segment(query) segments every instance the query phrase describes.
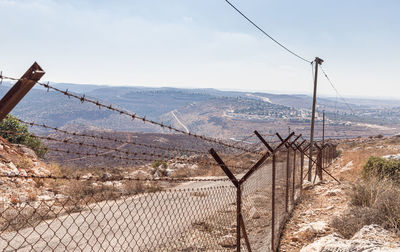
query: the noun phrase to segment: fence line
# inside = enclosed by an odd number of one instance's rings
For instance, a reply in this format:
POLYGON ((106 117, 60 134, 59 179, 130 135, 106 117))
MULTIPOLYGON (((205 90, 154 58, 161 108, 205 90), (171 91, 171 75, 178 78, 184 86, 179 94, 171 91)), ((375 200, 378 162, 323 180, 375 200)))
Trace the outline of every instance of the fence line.
MULTIPOLYGON (((20 180, 33 181, 70 181, 55 184, 69 192, 69 196, 45 201, 20 201, 0 204, 0 248, 4 250, 17 250, 21 249, 36 250, 98 250, 171 251, 203 250, 208 251, 276 251, 279 243, 279 235, 289 215, 301 194, 304 169, 304 159, 308 146, 298 143, 300 136, 290 141, 294 132, 285 139, 280 139, 281 143, 273 148, 261 135, 256 134, 265 147, 264 155, 244 173, 234 175, 231 170, 232 166, 226 165, 212 148, 210 152, 227 176, 215 178, 173 178, 143 179, 119 176, 105 177, 93 177, 41 175, 0 174, 1 177, 16 181, 20 180), (112 187, 105 184, 112 182, 112 187)), ((322 177, 322 170, 330 164, 336 155, 336 146, 331 144, 318 147, 315 173, 322 177)), ((41 182, 50 185, 55 183, 41 182)))
MULTIPOLYGON (((83 96, 64 91, 41 82, 36 82, 48 90, 53 90, 62 94, 121 114, 220 146, 242 152, 235 156, 222 155, 212 148, 208 151, 213 158, 213 162, 208 162, 205 156, 194 159, 171 156, 171 161, 182 164, 208 165, 212 167, 220 167, 226 176, 195 178, 142 178, 127 176, 59 176, 52 174, 31 174, 23 173, 18 169, 12 173, 0 173, 4 185, 20 184, 29 185, 31 190, 36 191, 44 187, 54 193, 54 197, 44 200, 38 200, 23 194, 0 200, 0 250, 89 250, 176 251, 277 251, 279 244, 279 237, 284 226, 302 193, 303 176, 305 172, 315 172, 314 183, 317 177, 322 180, 324 172, 337 181, 326 169, 337 156, 336 145, 328 143, 321 145, 315 144, 316 159, 311 160, 314 165, 313 171, 304 171, 304 164, 310 144, 303 137, 292 132, 284 139, 278 134, 260 134, 256 131, 233 144, 214 138, 188 132, 166 125, 83 96), (248 165, 241 166, 231 165, 233 158, 237 158, 246 153, 257 155, 256 163, 250 160, 248 165), (255 136, 256 142, 248 145, 247 141, 255 136)), ((124 156, 118 156, 108 153, 92 153, 48 147, 46 149, 56 152, 94 157, 105 156, 115 159, 148 162, 165 159, 166 155, 146 151, 140 152, 119 149, 76 140, 37 136, 30 134, 30 136, 67 145, 73 145, 116 152, 124 156)), ((164 147, 107 137, 71 132, 42 124, 30 123, 19 120, 23 123, 48 129, 68 135, 135 145, 169 152, 180 151, 204 155, 202 151, 164 147)), ((0 75, 0 79, 21 80, 0 75)))

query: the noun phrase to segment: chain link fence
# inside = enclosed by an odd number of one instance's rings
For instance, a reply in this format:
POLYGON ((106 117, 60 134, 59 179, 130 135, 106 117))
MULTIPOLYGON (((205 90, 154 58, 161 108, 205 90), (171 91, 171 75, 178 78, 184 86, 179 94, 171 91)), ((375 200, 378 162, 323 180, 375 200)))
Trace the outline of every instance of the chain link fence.
MULTIPOLYGON (((44 184, 56 182, 60 190, 68 191, 67 196, 43 200, 13 200, 9 203, 0 205, 0 249, 5 251, 185 251, 275 251, 278 247, 280 233, 301 192, 301 186, 305 172, 304 168, 306 149, 299 147, 295 141, 288 141, 293 134, 272 150, 268 149, 256 163, 245 172, 233 175, 215 151, 210 152, 227 176, 210 179, 194 179, 188 178, 181 181, 165 180, 109 180, 72 178, 11 176, 7 178, 18 183, 23 180, 35 180, 44 184)), ((334 145, 324 145, 315 155, 322 155, 316 160, 315 171, 322 171, 333 159, 336 153, 334 145)))

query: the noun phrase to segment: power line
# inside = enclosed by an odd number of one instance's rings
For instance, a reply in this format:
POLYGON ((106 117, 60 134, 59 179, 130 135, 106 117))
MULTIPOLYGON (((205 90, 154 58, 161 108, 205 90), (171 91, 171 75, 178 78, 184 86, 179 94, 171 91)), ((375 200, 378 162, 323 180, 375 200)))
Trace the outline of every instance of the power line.
POLYGON ((256 24, 242 12, 230 2, 228 0, 224 0, 234 9, 249 22, 265 35, 281 47, 293 55, 306 62, 311 63, 313 62, 309 60, 308 60, 301 56, 289 49, 285 46, 279 42, 261 28, 256 24))
POLYGON ((351 107, 341 94, 339 93, 337 89, 334 85, 333 83, 328 76, 322 67, 321 65, 321 69, 329 83, 336 93, 343 101, 353 114, 355 114, 355 113, 351 107))

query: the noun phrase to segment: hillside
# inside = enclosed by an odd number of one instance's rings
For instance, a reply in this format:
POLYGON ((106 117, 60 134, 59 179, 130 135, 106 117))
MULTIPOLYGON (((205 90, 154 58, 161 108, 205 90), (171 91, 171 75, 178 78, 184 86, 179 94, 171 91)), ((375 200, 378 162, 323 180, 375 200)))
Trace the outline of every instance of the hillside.
MULTIPOLYGON (((212 89, 145 88, 141 87, 114 87, 90 85, 53 84, 57 87, 91 98, 96 99, 105 104, 113 104, 118 107, 156 121, 165 122, 183 130, 205 134, 215 137, 234 138, 242 138, 255 129, 267 132, 279 129, 284 133, 289 126, 304 134, 309 134, 305 126, 309 124, 311 101, 311 97, 306 95, 273 94, 254 92, 223 91, 212 89)), ((92 104, 81 103, 80 101, 52 91, 37 87, 30 91, 13 112, 17 116, 28 121, 34 121, 57 127, 63 127, 72 129, 85 128, 108 129, 118 131, 125 131, 163 133, 169 133, 164 130, 142 122, 135 121, 115 113, 101 109, 92 104)), ((319 98, 317 112, 317 128, 322 122, 322 111, 326 110, 327 136, 354 136, 361 135, 394 134, 398 132, 400 121, 400 102, 392 100, 349 99, 350 103, 346 104, 336 98, 319 98)), ((45 130, 38 128, 32 128, 36 133, 47 134, 45 130)), ((0 90, 4 94, 9 87, 9 83, 0 90)))

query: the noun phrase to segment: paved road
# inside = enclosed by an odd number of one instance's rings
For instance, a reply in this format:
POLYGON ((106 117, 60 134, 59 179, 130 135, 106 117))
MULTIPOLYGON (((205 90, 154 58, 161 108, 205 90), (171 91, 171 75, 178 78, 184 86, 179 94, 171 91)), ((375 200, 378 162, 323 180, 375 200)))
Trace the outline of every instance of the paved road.
MULTIPOLYGON (((153 251, 158 247, 184 233, 192 228, 192 224, 204 220, 222 210, 235 203, 236 197, 236 190, 230 181, 220 181, 208 182, 202 181, 184 183, 169 191, 139 195, 113 201, 105 201, 87 206, 85 210, 45 221, 36 226, 1 235, 0 240, 0 250, 5 251, 67 251, 81 250, 86 251, 153 251)), ((270 183, 270 177, 265 173, 262 177, 254 176, 250 181, 249 185, 263 183, 258 186, 265 187, 270 183)), ((244 195, 253 193, 253 185, 243 191, 244 195)))
POLYGON ((167 192, 145 194, 114 201, 107 201, 95 204, 89 205, 87 209, 81 212, 63 216, 43 222, 37 226, 1 235, 0 250, 5 251, 35 251, 72 251, 76 250, 91 251, 150 251, 189 229, 192 223, 203 219, 232 203, 235 198, 235 189, 230 185, 231 181, 218 181, 216 182, 193 182, 180 185, 177 189, 167 192))

